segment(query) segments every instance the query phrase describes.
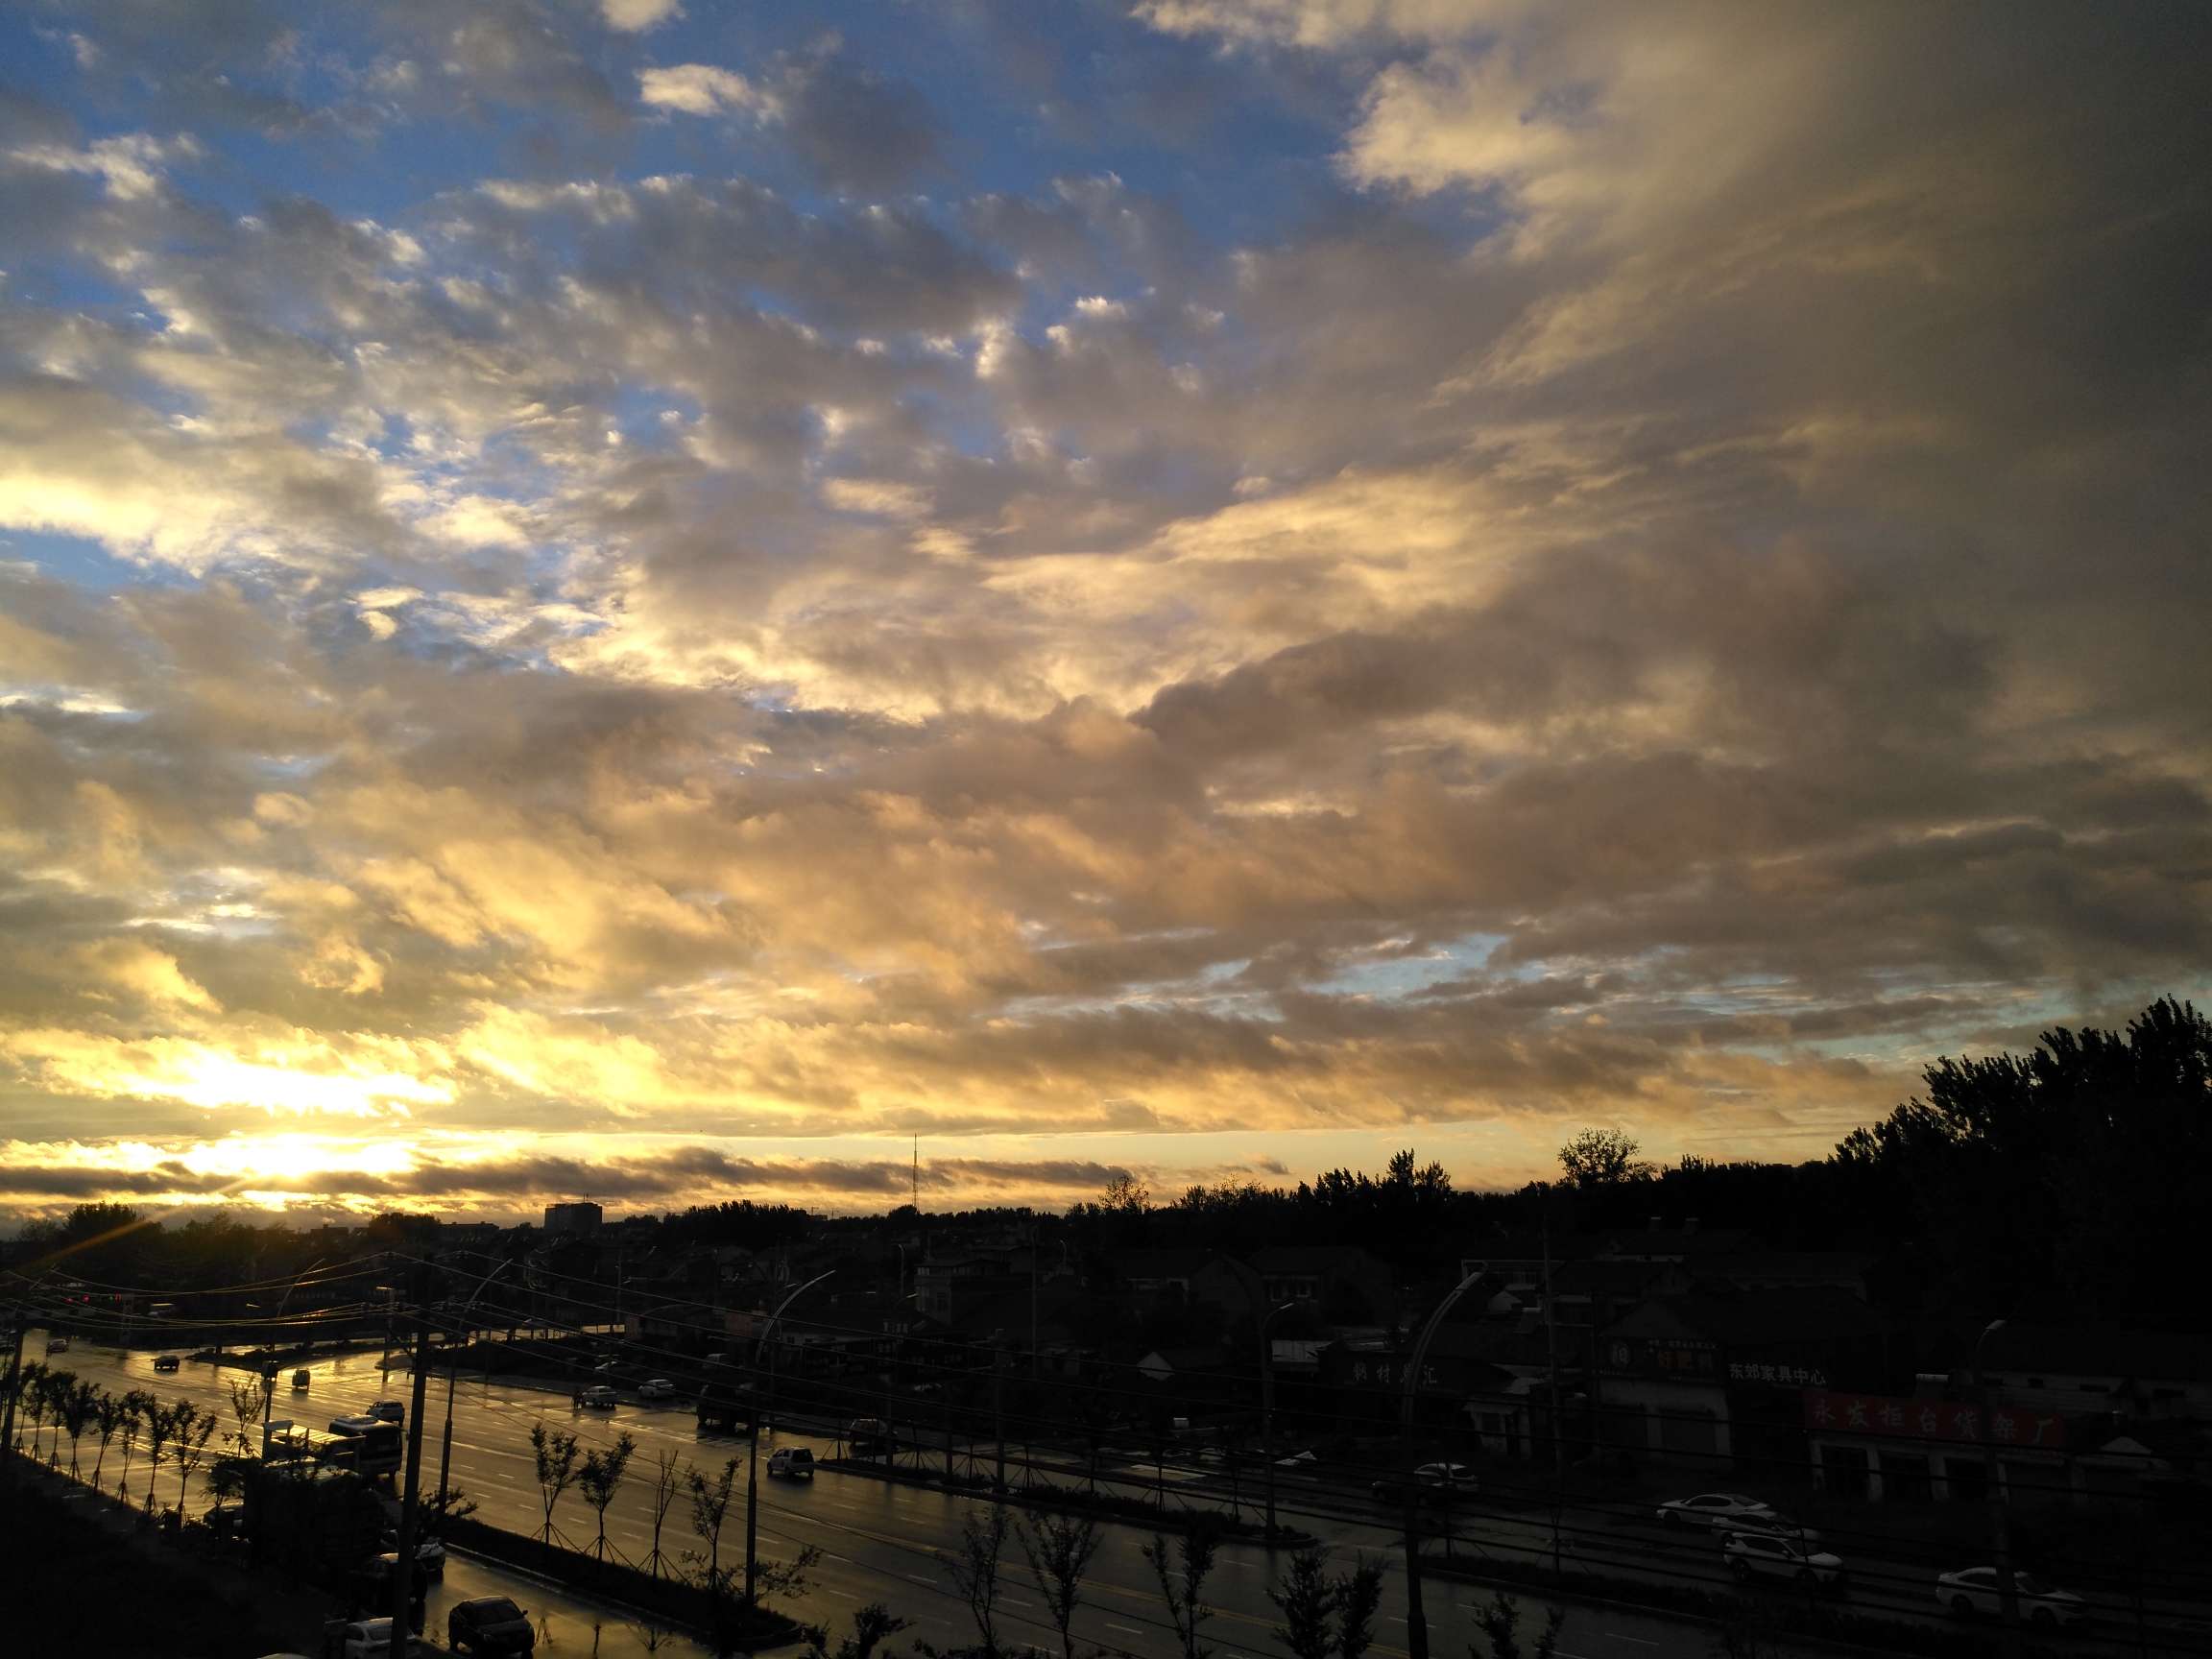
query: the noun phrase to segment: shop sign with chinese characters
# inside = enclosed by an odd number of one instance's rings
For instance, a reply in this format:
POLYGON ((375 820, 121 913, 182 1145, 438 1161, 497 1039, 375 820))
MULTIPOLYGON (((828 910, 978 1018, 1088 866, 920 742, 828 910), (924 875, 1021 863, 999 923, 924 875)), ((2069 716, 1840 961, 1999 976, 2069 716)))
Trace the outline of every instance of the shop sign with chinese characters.
POLYGON ((1828 1380, 1820 1369, 1774 1363, 1731 1361, 1727 1367, 1730 1382, 1799 1387, 1825 1388, 1828 1380))
MULTIPOLYGON (((1984 1441, 1983 1407, 1977 1404, 1906 1399, 1831 1392, 1809 1388, 1803 1396, 1804 1423, 1808 1430, 1972 1444, 1984 1441)), ((1989 1413, 1986 1438, 1999 1447, 2064 1449, 2066 1421, 2058 1415, 2002 1406, 1989 1413)))

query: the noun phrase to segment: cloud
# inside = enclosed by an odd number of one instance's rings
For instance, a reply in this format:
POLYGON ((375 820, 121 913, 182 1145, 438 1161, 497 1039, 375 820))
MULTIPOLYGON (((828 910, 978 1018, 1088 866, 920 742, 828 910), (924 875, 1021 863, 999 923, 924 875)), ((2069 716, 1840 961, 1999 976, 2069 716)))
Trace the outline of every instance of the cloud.
POLYGON ((684 14, 680 0, 599 0, 601 14, 609 27, 617 31, 635 33, 647 31, 684 14))
MULTIPOLYGON (((903 1135, 945 1141, 942 1195, 1063 1201, 1104 1169, 1195 1172, 1353 1163, 1415 1125, 1472 1181, 1539 1172, 1562 1127, 1629 1118, 1648 1145, 1811 1153, 1909 1090, 1918 1058, 2201 980, 2212 933, 2212 761, 2200 721, 2205 149, 2191 78, 2200 23, 2023 11, 1996 77, 1980 36, 1944 12, 1839 12, 1808 26, 1715 8, 1175 3, 1094 18, 1079 52, 989 11, 909 16, 835 42, 770 17, 735 50, 629 39, 666 14, 502 2, 321 13, 93 5, 44 44, 46 101, 0 108, 0 215, 22 229, 0 309, 0 1111, 28 1149, 82 1132, 120 1178, 210 1202, 243 1175, 301 1203, 523 1200, 605 1168, 641 1202, 776 1188, 896 1202, 903 1135), (270 1120, 347 1144, 200 1154, 270 1120)), ((84 1191, 88 1154, 29 1149, 16 1162, 84 1191)))
POLYGON ((781 105, 739 73, 707 64, 692 63, 661 67, 646 67, 639 71, 639 98, 647 106, 703 117, 729 112, 744 112, 765 119, 781 115, 781 105))

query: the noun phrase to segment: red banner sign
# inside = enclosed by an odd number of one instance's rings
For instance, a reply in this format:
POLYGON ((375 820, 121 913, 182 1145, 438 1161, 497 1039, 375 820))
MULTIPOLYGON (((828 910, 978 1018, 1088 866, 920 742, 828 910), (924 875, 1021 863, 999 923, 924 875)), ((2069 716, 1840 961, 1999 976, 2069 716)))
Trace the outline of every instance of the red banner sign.
POLYGON ((2021 1407, 1999 1407, 1990 1411, 1984 1434, 1984 1407, 1978 1404, 1907 1399, 1807 1389, 1802 1396, 1805 1427, 1814 1431, 1928 1440, 1979 1445, 1985 1439, 1999 1450, 2013 1448, 2061 1450, 2066 1444, 2066 1420, 2058 1415, 2021 1407))

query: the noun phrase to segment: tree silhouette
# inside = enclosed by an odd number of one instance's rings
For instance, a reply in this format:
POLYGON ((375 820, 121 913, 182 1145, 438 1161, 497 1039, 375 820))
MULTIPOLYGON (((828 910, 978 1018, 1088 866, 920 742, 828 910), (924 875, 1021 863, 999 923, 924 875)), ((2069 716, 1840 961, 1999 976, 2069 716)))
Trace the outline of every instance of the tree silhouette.
POLYGON ((608 1548, 605 1532, 605 1514, 623 1482, 629 1465, 637 1450, 637 1441, 630 1432, 622 1431, 612 1448, 588 1452, 577 1483, 587 1502, 594 1510, 597 1523, 597 1534, 593 1549, 594 1558, 605 1559, 608 1548))
POLYGON ((548 1430, 542 1422, 532 1424, 528 1437, 533 1455, 536 1478, 541 1489, 542 1507, 542 1541, 552 1542, 555 1534, 553 1516, 558 1501, 573 1481, 577 1474, 579 1446, 575 1432, 548 1430))
POLYGON ((1062 1659, 1075 1659, 1071 1630, 1088 1567, 1102 1539, 1095 1522, 1089 1516, 1044 1515, 1021 1518, 1016 1527, 1017 1538, 1029 1570, 1061 1640, 1062 1659))

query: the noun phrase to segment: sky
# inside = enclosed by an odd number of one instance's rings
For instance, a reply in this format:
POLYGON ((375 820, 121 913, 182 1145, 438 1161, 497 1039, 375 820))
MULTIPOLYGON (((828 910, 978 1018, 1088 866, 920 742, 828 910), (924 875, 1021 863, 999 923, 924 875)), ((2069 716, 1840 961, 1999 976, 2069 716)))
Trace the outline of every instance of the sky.
POLYGON ((1084 1200, 1123 1170, 1151 1185, 1292 1180, 1415 1145, 1468 1188, 1519 1185, 1584 1124, 1623 1126, 1655 1157, 1809 1158, 1912 1094, 1924 1064, 2204 992, 2212 950, 2206 437, 2212 430, 2212 12, 2187 5, 1542 5, 1525 0, 945 0, 795 7, 710 0, 28 0, 0 21, 0 1207, 20 1220, 84 1201, 505 1216, 586 1194, 623 1211, 747 1197, 854 1211, 904 1201, 918 1137, 924 1207, 1084 1200))

